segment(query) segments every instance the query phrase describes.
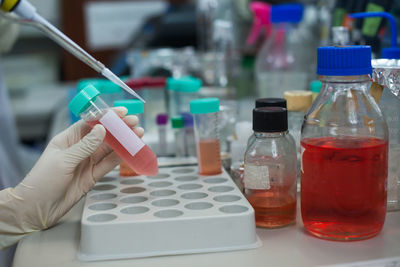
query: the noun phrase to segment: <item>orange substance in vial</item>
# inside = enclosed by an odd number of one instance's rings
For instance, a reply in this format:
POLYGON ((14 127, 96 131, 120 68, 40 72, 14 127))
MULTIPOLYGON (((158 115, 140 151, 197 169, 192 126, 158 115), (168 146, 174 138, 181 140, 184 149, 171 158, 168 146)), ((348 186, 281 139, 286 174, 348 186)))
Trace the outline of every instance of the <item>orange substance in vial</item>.
POLYGON ((138 175, 124 160, 120 165, 120 176, 126 177, 131 176, 136 176, 138 175))
POLYGON ((288 193, 284 193, 274 190, 271 186, 271 189, 267 190, 252 190, 246 189, 246 197, 249 202, 255 210, 255 218, 257 227, 272 228, 277 228, 285 226, 294 223, 296 218, 296 201, 295 197, 288 196, 288 193))
POLYGON ((199 170, 199 174, 204 175, 211 175, 220 174, 222 171, 221 164, 220 147, 220 143, 218 139, 205 139, 198 142, 197 146, 198 162, 199 170))

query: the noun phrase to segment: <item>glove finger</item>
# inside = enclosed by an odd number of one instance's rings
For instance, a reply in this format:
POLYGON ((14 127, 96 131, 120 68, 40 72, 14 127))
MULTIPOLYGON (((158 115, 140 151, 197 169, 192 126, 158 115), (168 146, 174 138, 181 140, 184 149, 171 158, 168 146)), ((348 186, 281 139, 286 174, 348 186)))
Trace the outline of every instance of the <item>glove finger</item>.
POLYGON ((139 121, 138 117, 134 115, 129 115, 125 117, 124 116, 123 121, 131 128, 136 127, 139 121))
POLYGON ((96 183, 97 182, 105 175, 111 171, 118 165, 122 162, 122 160, 114 151, 106 156, 100 161, 96 164, 94 165, 93 170, 93 177, 96 183))
POLYGON ((74 167, 82 161, 92 155, 100 146, 103 142, 106 133, 105 128, 101 125, 95 125, 91 131, 78 142, 70 147, 65 151, 66 155, 66 159, 70 161, 74 167))

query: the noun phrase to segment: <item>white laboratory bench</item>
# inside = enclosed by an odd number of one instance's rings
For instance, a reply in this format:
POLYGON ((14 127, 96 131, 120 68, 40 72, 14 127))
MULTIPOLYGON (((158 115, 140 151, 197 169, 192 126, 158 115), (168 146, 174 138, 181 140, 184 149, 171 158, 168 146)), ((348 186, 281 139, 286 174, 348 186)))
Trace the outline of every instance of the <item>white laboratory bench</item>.
MULTIPOLYGON (((111 266, 116 267, 131 266, 150 267, 180 266, 184 267, 225 266, 233 267, 254 266, 314 266, 347 263, 400 256, 400 212, 393 212, 387 213, 387 219, 382 233, 374 238, 362 241, 344 242, 326 241, 308 235, 303 229, 300 216, 298 216, 297 224, 284 228, 271 230, 258 228, 257 233, 263 244, 260 248, 249 250, 218 253, 155 257, 138 259, 95 262, 81 262, 76 258, 80 240, 80 221, 83 208, 84 198, 66 215, 58 225, 48 230, 33 234, 20 241, 15 256, 13 266, 18 267, 67 267, 102 267, 111 266)), ((376 267, 384 265, 372 265, 376 267)))

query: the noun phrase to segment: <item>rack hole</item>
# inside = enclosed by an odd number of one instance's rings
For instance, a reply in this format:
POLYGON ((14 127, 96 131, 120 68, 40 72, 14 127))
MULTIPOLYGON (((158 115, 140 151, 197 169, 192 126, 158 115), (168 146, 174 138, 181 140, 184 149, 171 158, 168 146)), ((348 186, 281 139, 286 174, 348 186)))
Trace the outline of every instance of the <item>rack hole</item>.
POLYGON ((148 178, 159 179, 171 177, 170 176, 169 174, 161 173, 157 174, 159 175, 153 176, 147 176, 148 178))
POLYGON ((220 208, 219 210, 222 212, 232 214, 238 213, 242 213, 248 211, 248 208, 244 206, 236 205, 232 205, 228 206, 225 206, 220 208))
POLYGON ((179 204, 179 201, 175 199, 159 199, 161 200, 156 200, 152 202, 152 205, 159 207, 168 207, 173 206, 179 204))
POLYGON ((155 214, 153 215, 160 218, 170 218, 177 217, 183 215, 183 212, 179 210, 164 210, 153 213, 155 214))
POLYGON ((121 199, 120 201, 124 203, 132 203, 130 204, 140 203, 144 202, 148 200, 148 198, 141 196, 133 196, 129 197, 126 197, 121 199))
POLYGON ((151 192, 150 195, 158 197, 162 197, 169 196, 176 194, 176 191, 170 190, 164 189, 166 190, 159 190, 151 192))
POLYGON ((134 215, 135 214, 142 214, 148 212, 150 209, 148 207, 140 206, 136 206, 134 207, 128 207, 121 210, 121 213, 134 215))
POLYGON ((182 184, 184 185, 179 185, 178 188, 184 190, 193 190, 198 189, 203 187, 203 185, 199 184, 182 184))
POLYGON ((145 188, 139 187, 128 187, 121 190, 122 193, 126 193, 131 194, 140 193, 146 190, 145 188))
POLYGON ((107 177, 104 177, 97 182, 112 182, 116 180, 116 178, 115 177, 111 177, 105 176, 107 177))
POLYGON ((164 181, 160 181, 158 182, 154 182, 149 184, 149 186, 161 188, 159 187, 167 187, 172 185, 172 183, 170 182, 164 181))
POLYGON ((97 185, 93 187, 93 190, 98 191, 105 191, 115 189, 116 187, 115 185, 107 184, 100 184, 102 185, 97 185))
POLYGON ((218 196, 214 197, 214 200, 220 202, 232 202, 237 201, 241 199, 241 197, 236 195, 221 195, 223 196, 218 196))
POLYGON ((210 203, 206 202, 193 202, 195 203, 190 203, 186 205, 185 204, 185 208, 193 210, 201 210, 208 209, 214 206, 210 203))
POLYGON ((214 192, 222 193, 223 192, 228 192, 234 190, 234 188, 230 186, 213 186, 215 187, 211 187, 210 186, 209 191, 214 192))
POLYGON ((102 193, 104 194, 99 194, 93 195, 92 194, 91 199, 96 200, 110 200, 108 199, 116 198, 117 196, 116 194, 106 193, 102 193))
POLYGON ((99 214, 93 215, 88 217, 87 220, 93 222, 107 222, 115 220, 117 217, 116 215, 112 214, 108 214, 104 213, 106 214, 99 214))
POLYGON ((97 211, 101 211, 113 209, 113 208, 117 207, 117 205, 112 203, 99 203, 97 204, 96 204, 89 206, 89 209, 97 211))
POLYGON ((126 185, 135 185, 140 184, 144 182, 144 180, 136 178, 127 179, 125 178, 119 183, 126 185))
POLYGON ((190 168, 179 168, 181 169, 176 169, 172 170, 172 173, 181 174, 191 173, 195 171, 194 169, 190 168))
POLYGON ((189 192, 191 193, 186 193, 181 195, 182 198, 187 199, 200 199, 205 198, 209 195, 208 194, 201 192, 189 192))
POLYGON ((228 179, 226 178, 216 177, 218 178, 208 178, 203 181, 210 184, 215 184, 222 183, 226 182, 228 179))
POLYGON ((174 179, 177 181, 182 182, 186 182, 193 181, 198 179, 198 176, 181 176, 174 179))

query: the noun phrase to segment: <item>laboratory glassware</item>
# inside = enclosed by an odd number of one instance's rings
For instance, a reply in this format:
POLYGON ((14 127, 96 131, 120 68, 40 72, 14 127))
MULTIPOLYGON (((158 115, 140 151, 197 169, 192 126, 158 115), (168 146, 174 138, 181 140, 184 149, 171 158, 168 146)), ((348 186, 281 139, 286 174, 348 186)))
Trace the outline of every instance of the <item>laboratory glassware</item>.
POLYGON ((284 97, 287 101, 288 119, 288 123, 289 131, 293 137, 296 145, 297 157, 297 176, 300 177, 300 149, 301 129, 303 122, 304 117, 307 111, 310 107, 312 103, 312 92, 310 91, 292 90, 294 91, 288 91, 284 92, 284 97))
MULTIPOLYGON (((143 107, 143 103, 139 100, 133 99, 131 100, 118 100, 114 102, 114 106, 117 107, 117 106, 124 107, 128 110, 127 115, 136 115, 139 119, 139 124, 141 124, 143 117, 143 112, 144 108, 143 107)), ((127 162, 123 161, 120 165, 120 176, 126 177, 127 176, 136 176, 137 174, 129 165, 127 162)))
POLYGON ((254 207, 255 213, 256 225, 260 227, 271 228, 281 227, 295 222, 296 216, 296 149, 293 139, 288 130, 287 117, 287 109, 280 107, 264 107, 253 109, 253 128, 255 141, 247 148, 244 159, 244 176, 243 181, 244 193, 249 202, 254 207))
POLYGON ((305 116, 302 129, 301 146, 301 211, 304 227, 312 235, 325 239, 346 241, 364 239, 377 235, 381 230, 385 220, 386 208, 388 165, 388 129, 381 111, 369 92, 371 68, 371 48, 367 46, 340 46, 336 47, 320 47, 317 51, 318 62, 317 73, 322 83, 322 88, 320 93, 305 116))
POLYGON ((215 98, 204 98, 190 101, 190 112, 194 115, 196 145, 197 153, 199 174, 204 175, 214 175, 222 172, 221 165, 220 146, 218 121, 219 105, 219 99, 215 98))
POLYGON ((158 114, 156 118, 156 122, 158 130, 158 136, 159 140, 158 147, 158 155, 161 156, 166 156, 168 155, 167 142, 167 133, 168 115, 166 114, 158 114))
MULTIPOLYGON (((255 100, 255 108, 268 107, 279 107, 286 108, 287 106, 287 104, 286 99, 282 98, 260 98, 255 100)), ((255 135, 251 134, 247 142, 247 147, 249 147, 255 139, 255 135)))
POLYGON ((180 117, 172 117, 171 120, 172 129, 174 130, 175 144, 175 156, 178 157, 184 157, 186 156, 185 139, 185 135, 184 122, 183 117, 179 116, 180 117))
POLYGON ((190 76, 186 76, 179 78, 168 78, 167 82, 167 86, 169 101, 169 115, 172 117, 181 116, 182 113, 186 112, 190 112, 189 108, 189 104, 191 100, 198 98, 199 94, 199 90, 201 89, 202 85, 201 80, 190 76))
POLYGON ((270 35, 264 42, 256 58, 255 69, 255 73, 257 93, 259 97, 283 97, 283 92, 289 90, 305 90, 307 86, 308 76, 307 66, 311 65, 306 57, 307 53, 303 50, 308 47, 304 45, 307 41, 307 35, 304 35, 304 31, 300 31, 298 25, 302 18, 303 14, 303 6, 300 4, 284 4, 271 7, 271 21, 273 25, 273 29, 270 35))
POLYGON ((194 131, 194 121, 193 116, 189 113, 185 112, 181 114, 184 121, 185 139, 186 155, 195 157, 196 155, 196 147, 194 131))
POLYGON ((72 100, 69 105, 69 109, 76 115, 79 116, 91 126, 93 127, 97 124, 102 124, 106 130, 105 142, 138 174, 153 176, 158 173, 158 168, 157 157, 153 152, 113 110, 101 99, 99 91, 91 85, 89 85, 81 90, 72 100))
POLYGON ((102 98, 105 102, 107 105, 112 106, 115 101, 125 98, 122 90, 119 86, 114 83, 104 79, 98 79, 94 78, 92 79, 83 79, 78 82, 77 86, 77 90, 78 92, 90 84, 94 86, 100 93, 102 98))

